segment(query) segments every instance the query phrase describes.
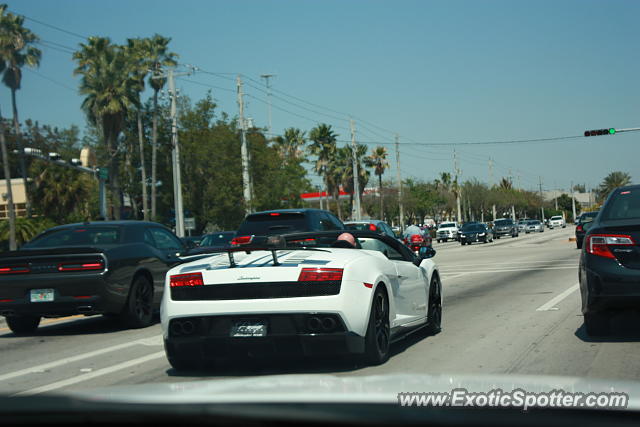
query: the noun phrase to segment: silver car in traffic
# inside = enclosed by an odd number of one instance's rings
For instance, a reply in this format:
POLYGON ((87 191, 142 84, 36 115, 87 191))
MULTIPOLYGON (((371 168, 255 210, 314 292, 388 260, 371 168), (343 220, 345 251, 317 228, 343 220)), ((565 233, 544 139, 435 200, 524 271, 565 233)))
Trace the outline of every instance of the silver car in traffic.
POLYGON ((544 226, 542 222, 538 220, 531 220, 526 223, 525 233, 527 234, 531 232, 544 232, 544 226))

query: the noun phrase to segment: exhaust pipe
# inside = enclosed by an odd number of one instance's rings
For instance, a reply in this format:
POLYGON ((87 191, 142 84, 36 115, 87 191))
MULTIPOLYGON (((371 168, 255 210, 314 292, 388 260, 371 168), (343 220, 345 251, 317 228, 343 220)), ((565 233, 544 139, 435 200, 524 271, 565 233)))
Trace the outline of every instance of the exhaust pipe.
POLYGON ((330 332, 334 330, 336 325, 336 321, 331 317, 324 317, 322 320, 322 327, 325 332, 330 332))
POLYGON ((171 323, 170 328, 172 335, 178 336, 182 334, 182 325, 180 322, 176 321, 175 321, 171 323))
POLYGON ((181 326, 182 330, 183 335, 189 335, 193 334, 195 330, 195 326, 193 322, 189 320, 182 322, 181 326))
POLYGON ((312 332, 316 332, 320 330, 322 326, 322 324, 321 320, 317 317, 310 317, 307 321, 307 329, 312 332))
POLYGON ((7 317, 15 315, 15 311, 11 310, 3 310, 5 311, 0 311, 0 315, 3 316, 7 317))

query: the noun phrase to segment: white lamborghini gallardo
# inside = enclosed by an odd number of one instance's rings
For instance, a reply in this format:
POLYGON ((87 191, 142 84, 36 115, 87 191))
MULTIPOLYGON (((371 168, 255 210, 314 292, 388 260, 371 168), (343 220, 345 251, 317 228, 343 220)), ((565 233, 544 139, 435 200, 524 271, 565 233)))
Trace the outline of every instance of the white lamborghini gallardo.
POLYGON ((268 238, 248 238, 239 245, 172 268, 167 274, 161 309, 161 318, 166 355, 174 369, 192 369, 217 359, 231 359, 244 356, 261 356, 360 354, 371 364, 380 364, 387 360, 391 343, 420 328, 427 328, 432 333, 440 332, 442 311, 442 287, 437 267, 431 258, 436 252, 430 247, 423 248, 417 256, 396 239, 373 232, 351 231, 357 242, 356 248, 347 248, 344 241, 336 240, 340 231, 295 234, 268 238))

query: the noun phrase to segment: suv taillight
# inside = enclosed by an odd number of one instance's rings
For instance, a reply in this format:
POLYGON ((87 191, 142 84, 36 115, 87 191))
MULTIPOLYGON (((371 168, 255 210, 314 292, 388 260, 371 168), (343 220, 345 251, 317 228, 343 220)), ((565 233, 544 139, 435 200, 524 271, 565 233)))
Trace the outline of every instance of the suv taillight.
POLYGON ((252 242, 254 235, 249 235, 251 236, 237 236, 232 239, 231 244, 232 245, 241 245, 248 244, 252 242))
POLYGON ((175 275, 170 276, 170 288, 179 287, 185 287, 202 286, 204 285, 203 278, 201 273, 189 273, 185 274, 181 274, 175 275))
POLYGON ((594 234, 587 236, 586 251, 590 254, 607 258, 615 259, 615 255, 610 250, 609 246, 631 246, 636 245, 631 236, 626 235, 600 234, 594 234))
POLYGON ((311 281, 342 281, 343 269, 333 268, 303 268, 299 276, 298 281, 302 282, 311 281))

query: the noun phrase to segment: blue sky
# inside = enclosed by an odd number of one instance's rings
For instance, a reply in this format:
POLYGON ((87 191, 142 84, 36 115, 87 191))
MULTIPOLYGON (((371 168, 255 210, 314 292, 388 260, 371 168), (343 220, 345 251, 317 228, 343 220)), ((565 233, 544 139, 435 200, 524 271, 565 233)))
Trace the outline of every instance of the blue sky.
MULTIPOLYGON (((149 36, 158 33, 172 38, 171 48, 180 55, 180 62, 213 72, 233 74, 217 76, 200 73, 177 82, 180 90, 195 99, 203 96, 208 88, 192 82, 218 87, 210 90, 223 111, 236 114, 234 73, 240 73, 259 82, 247 81, 247 113, 258 126, 267 126, 267 109, 259 75, 274 72, 273 87, 285 93, 367 121, 356 120, 358 140, 393 143, 393 134, 378 128, 400 133, 402 176, 429 179, 453 168, 453 147, 413 145, 403 143, 472 142, 580 135, 585 129, 640 126, 640 57, 636 51, 640 37, 640 1, 363 1, 146 1, 24 0, 9 2, 9 10, 77 34, 108 36, 120 44, 130 37, 149 36)), ((640 132, 546 143, 456 147, 463 176, 488 181, 488 158, 494 158, 494 179, 511 174, 516 184, 528 189, 537 188, 539 175, 545 189, 569 187, 570 181, 596 186, 606 174, 614 170, 628 171, 636 183, 640 177, 638 165, 640 132)), ((76 48, 81 39, 27 19, 26 24, 44 40, 42 65, 36 72, 25 71, 23 87, 18 96, 21 119, 30 118, 56 126, 85 125, 70 54, 49 46, 76 48)), ((292 126, 309 129, 317 122, 327 122, 335 126, 342 139, 349 139, 348 118, 275 93, 285 100, 273 98, 273 132, 292 126), (333 119, 301 108, 284 100, 338 117, 333 119)), ((0 89, 0 104, 5 115, 10 114, 9 91, 0 89)), ((390 176, 395 176, 395 157, 391 157, 390 176)))

